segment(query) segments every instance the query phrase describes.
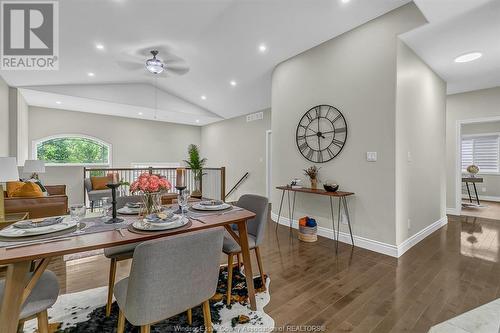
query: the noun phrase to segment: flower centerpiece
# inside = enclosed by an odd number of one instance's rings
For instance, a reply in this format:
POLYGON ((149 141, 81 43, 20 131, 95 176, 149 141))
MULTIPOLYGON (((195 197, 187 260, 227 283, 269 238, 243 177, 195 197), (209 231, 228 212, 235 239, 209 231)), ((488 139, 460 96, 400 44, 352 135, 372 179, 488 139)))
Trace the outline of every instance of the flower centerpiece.
POLYGON ((318 175, 320 168, 317 167, 313 165, 308 168, 303 170, 304 171, 304 175, 308 176, 310 178, 311 186, 312 189, 316 189, 317 187, 318 175))
POLYGON ((167 179, 159 175, 150 174, 146 172, 141 174, 130 186, 130 193, 139 193, 143 194, 144 211, 144 215, 147 215, 160 212, 161 210, 161 196, 166 192, 171 189, 172 185, 167 179))

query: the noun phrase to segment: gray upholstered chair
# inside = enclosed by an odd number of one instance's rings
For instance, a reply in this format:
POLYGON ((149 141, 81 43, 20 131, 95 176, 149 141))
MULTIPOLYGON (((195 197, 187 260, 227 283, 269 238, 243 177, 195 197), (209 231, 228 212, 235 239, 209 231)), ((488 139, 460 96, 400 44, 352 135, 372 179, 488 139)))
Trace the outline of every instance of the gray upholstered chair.
MULTIPOLYGON (((38 332, 44 333, 48 332, 48 320, 47 309, 51 307, 57 300, 59 292, 59 284, 55 274, 50 271, 45 271, 40 277, 30 294, 22 306, 20 316, 19 327, 18 331, 21 331, 25 321, 29 320, 35 317, 37 318, 38 326, 38 332)), ((0 280, 0 299, 3 298, 5 284, 5 280, 0 280)))
POLYGON ((218 282, 220 253, 221 253, 224 232, 221 227, 208 230, 186 234, 170 238, 159 239, 141 243, 136 247, 133 258, 130 276, 116 283, 114 294, 120 309, 117 333, 123 333, 126 319, 133 325, 141 327, 141 333, 149 333, 151 324, 168 318, 202 304, 206 331, 212 333, 209 299, 215 294, 218 282))
MULTIPOLYGON (((248 194, 241 197, 235 205, 255 213, 255 217, 247 222, 247 227, 249 246, 250 250, 254 249, 257 259, 260 274, 264 288, 265 288, 265 284, 263 268, 259 247, 263 240, 265 232, 265 227, 268 220, 268 198, 261 196, 248 194)), ((238 258, 238 262, 240 262, 239 256, 241 252, 241 248, 234 238, 227 232, 226 232, 223 243, 223 252, 228 255, 228 268, 227 291, 227 304, 229 305, 231 301, 232 278, 233 272, 233 258, 236 254, 238 258)), ((238 235, 238 230, 234 232, 238 235)))
MULTIPOLYGON (((111 259, 110 264, 109 276, 108 291, 107 301, 106 308, 106 316, 109 317, 111 313, 111 309, 113 297, 113 290, 115 282, 116 274, 116 269, 118 261, 129 259, 133 257, 134 250, 138 243, 128 244, 104 249, 104 254, 107 258, 111 259)), ((142 202, 142 196, 138 195, 134 195, 130 196, 121 196, 116 198, 117 204, 117 209, 124 207, 127 203, 142 202)))
POLYGON ((111 197, 111 189, 97 190, 93 190, 92 185, 92 183, 90 178, 85 178, 84 181, 84 186, 88 196, 90 203, 90 207, 92 212, 93 211, 95 203, 96 202, 106 197, 111 197))

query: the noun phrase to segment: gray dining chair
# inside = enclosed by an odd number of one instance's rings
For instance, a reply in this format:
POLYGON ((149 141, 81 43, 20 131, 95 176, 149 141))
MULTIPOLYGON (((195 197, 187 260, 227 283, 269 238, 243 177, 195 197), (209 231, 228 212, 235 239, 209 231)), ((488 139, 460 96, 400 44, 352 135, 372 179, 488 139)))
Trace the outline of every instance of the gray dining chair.
MULTIPOLYGON (((246 194, 246 195, 241 196, 236 205, 237 206, 243 208, 256 214, 255 217, 247 222, 247 226, 249 249, 255 251, 256 256, 263 287, 265 290, 265 283, 263 267, 259 246, 262 244, 265 232, 265 227, 268 221, 268 208, 269 204, 267 198, 259 195, 246 194)), ((223 251, 228 257, 227 299, 226 301, 229 306, 231 300, 231 296, 233 269, 233 258, 236 254, 239 263, 240 261, 239 257, 242 251, 240 246, 234 238, 226 231, 223 243, 223 251)), ((238 236, 238 231, 234 231, 238 236)))
POLYGON ((84 181, 84 186, 88 196, 90 202, 90 206, 92 213, 96 202, 106 197, 111 197, 112 194, 111 189, 95 190, 93 188, 92 183, 90 178, 85 178, 84 181))
MULTIPOLYGON (((131 243, 133 244, 128 244, 104 249, 104 255, 110 259, 110 264, 108 286, 108 292, 106 308, 106 317, 110 317, 113 298, 113 289, 115 284, 117 263, 120 261, 130 259, 133 257, 134 250, 138 243, 131 243)), ((122 208, 128 203, 142 202, 142 197, 139 195, 134 195, 130 196, 120 196, 116 198, 117 204, 117 209, 122 208)))
POLYGON ((115 285, 114 294, 120 309, 119 313, 117 333, 124 333, 125 318, 133 325, 141 327, 141 333, 149 333, 151 324, 171 317, 201 304, 203 309, 205 327, 207 332, 212 332, 209 299, 215 294, 218 282, 220 253, 221 253, 224 232, 222 228, 214 228, 208 230, 144 242, 137 246, 134 253, 131 269, 130 276, 120 281, 115 285))
MULTIPOLYGON (((59 284, 55 274, 50 271, 45 271, 39 278, 31 292, 22 306, 19 318, 18 331, 22 331, 25 321, 29 320, 36 317, 38 325, 38 332, 43 333, 48 333, 48 318, 47 309, 51 307, 57 300, 59 292, 59 284)), ((0 280, 0 300, 3 299, 5 284, 5 280, 0 280)), ((30 278, 33 273, 31 273, 27 276, 27 280, 30 278)))

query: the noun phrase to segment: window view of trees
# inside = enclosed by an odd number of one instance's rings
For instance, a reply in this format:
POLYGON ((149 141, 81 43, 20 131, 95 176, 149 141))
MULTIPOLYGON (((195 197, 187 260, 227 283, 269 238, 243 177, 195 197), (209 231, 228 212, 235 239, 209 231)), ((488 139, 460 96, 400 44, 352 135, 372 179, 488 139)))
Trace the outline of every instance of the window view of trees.
POLYGON ((39 142, 36 147, 37 159, 46 161, 46 163, 63 164, 109 164, 109 146, 98 141, 83 137, 60 137, 46 140, 39 142))

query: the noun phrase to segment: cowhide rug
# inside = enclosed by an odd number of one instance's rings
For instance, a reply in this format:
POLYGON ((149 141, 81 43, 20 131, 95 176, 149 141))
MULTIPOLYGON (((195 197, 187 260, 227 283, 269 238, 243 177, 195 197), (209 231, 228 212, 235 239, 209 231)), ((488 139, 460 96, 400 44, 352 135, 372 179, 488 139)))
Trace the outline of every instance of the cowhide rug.
MULTIPOLYGON (((245 277, 236 267, 233 272, 233 278, 232 301, 230 306, 225 306, 225 299, 227 284, 227 267, 221 267, 217 292, 210 302, 212 319, 214 331, 223 332, 272 332, 274 325, 274 320, 264 312, 264 306, 268 304, 270 300, 269 288, 271 279, 266 278, 266 290, 264 290, 260 277, 254 278, 256 291, 257 311, 250 311, 247 301, 247 293, 245 277), (240 321, 249 321, 244 324, 240 321)), ((114 302, 110 318, 105 317, 105 306, 107 294, 107 286, 75 293, 61 295, 52 308, 48 310, 50 323, 60 323, 59 327, 55 332, 64 333, 79 333, 94 332, 103 333, 107 332, 112 333, 116 331, 118 312, 118 305, 114 302)), ((159 333, 170 332, 204 332, 202 307, 192 308, 193 320, 191 327, 187 323, 187 315, 183 313, 151 326, 151 332, 159 333)), ((23 332, 36 332, 36 319, 25 323, 23 332)), ((126 323, 125 333, 134 333, 139 332, 139 328, 126 323)))

